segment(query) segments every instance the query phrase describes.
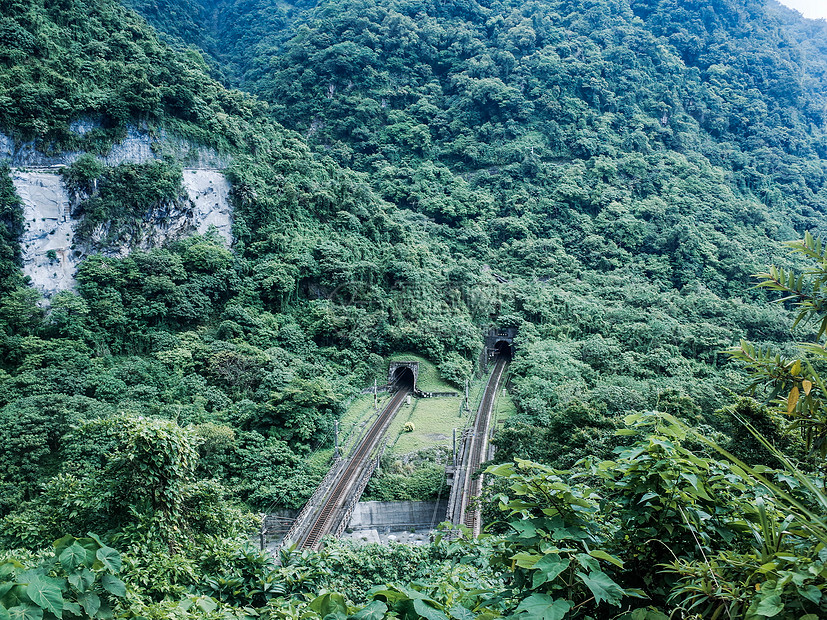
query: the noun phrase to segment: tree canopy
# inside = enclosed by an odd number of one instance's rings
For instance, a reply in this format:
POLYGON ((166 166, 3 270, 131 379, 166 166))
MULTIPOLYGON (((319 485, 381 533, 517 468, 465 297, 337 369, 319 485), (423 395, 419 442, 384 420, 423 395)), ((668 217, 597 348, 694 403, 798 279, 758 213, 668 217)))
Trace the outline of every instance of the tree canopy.
MULTIPOLYGON (((827 208, 827 41, 825 28, 758 0, 550 0, 441 3, 428 0, 212 1, 18 0, 3 3, 0 26, 0 145, 30 145, 46 155, 72 154, 61 180, 75 200, 78 238, 95 246, 76 271, 77 287, 44 301, 21 276, 23 212, 7 166, 0 168, 0 562, 0 620, 75 617, 417 617, 618 618, 721 617, 813 619, 824 615, 824 499, 820 480, 827 435, 823 401, 825 216, 827 208), (479 375, 483 331, 494 325, 519 327, 508 387, 516 409, 494 439, 497 449, 485 508, 491 535, 474 542, 444 540, 422 549, 331 546, 320 554, 286 552, 280 565, 246 545, 258 512, 300 508, 324 475, 332 449, 333 423, 383 370, 385 357, 405 351, 420 355, 458 388, 479 375), (183 167, 205 148, 221 152, 232 189, 233 243, 209 232, 141 251, 128 247, 136 223, 180 200, 183 167), (99 158, 132 130, 156 138, 157 160, 107 166, 99 158)), ((441 463, 427 450, 410 458, 410 475, 393 472, 375 485, 377 496, 427 499, 442 493, 441 463)))

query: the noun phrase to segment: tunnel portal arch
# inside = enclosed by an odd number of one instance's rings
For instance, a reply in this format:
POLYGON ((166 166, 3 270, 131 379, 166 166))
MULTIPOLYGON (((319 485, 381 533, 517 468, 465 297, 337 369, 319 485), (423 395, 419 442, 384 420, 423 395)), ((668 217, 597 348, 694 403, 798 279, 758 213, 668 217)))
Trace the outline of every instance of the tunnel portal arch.
POLYGON ((519 330, 515 327, 499 327, 495 326, 490 328, 485 338, 485 353, 487 362, 491 362, 504 356, 509 360, 513 358, 515 351, 513 340, 519 330))
POLYGON ((399 386, 405 386, 412 389, 415 383, 413 371, 407 367, 398 367, 394 373, 393 383, 399 386))
POLYGON ((407 385, 412 391, 416 391, 416 385, 418 377, 419 367, 419 362, 413 361, 398 361, 389 363, 389 367, 388 384, 393 385, 399 383, 403 385, 407 385))
POLYGON ((513 357, 513 346, 511 342, 503 339, 496 342, 494 348, 494 357, 498 359, 505 359, 510 361, 513 357))

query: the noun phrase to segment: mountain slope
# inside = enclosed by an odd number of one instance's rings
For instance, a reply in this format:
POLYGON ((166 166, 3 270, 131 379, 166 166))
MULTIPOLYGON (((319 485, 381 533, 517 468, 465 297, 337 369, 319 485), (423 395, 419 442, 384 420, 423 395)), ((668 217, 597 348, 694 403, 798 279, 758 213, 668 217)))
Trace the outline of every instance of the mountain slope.
MULTIPOLYGON (((232 253, 210 234, 123 257, 92 256, 78 267, 78 290, 55 295, 47 312, 19 272, 20 205, 5 167, 1 194, 3 225, 2 275, 6 277, 0 302, 0 427, 7 442, 1 458, 8 465, 0 476, 0 514, 17 525, 32 517, 39 526, 3 529, 9 545, 33 544, 58 534, 48 510, 61 511, 63 497, 43 496, 43 484, 57 474, 74 475, 69 455, 79 446, 74 425, 106 421, 116 410, 128 416, 172 418, 224 437, 209 470, 198 475, 223 480, 234 499, 257 507, 301 505, 325 470, 324 457, 308 463, 303 459, 331 444, 332 417, 381 367, 380 353, 407 349, 427 352, 457 382, 468 374, 477 345, 477 331, 468 309, 455 304, 451 281, 472 283, 485 279, 478 269, 462 267, 421 218, 396 210, 376 196, 361 176, 311 152, 299 135, 281 128, 264 114, 265 104, 214 81, 197 54, 170 49, 139 17, 113 2, 46 4, 34 1, 20 4, 2 18, 9 33, 0 70, 5 97, 0 130, 49 152, 78 148, 103 153, 133 125, 156 135, 163 149, 163 137, 219 149, 231 162, 226 170, 234 208, 232 253), (417 282, 424 297, 415 303, 405 298, 405 282, 417 282), (51 401, 58 411, 43 428, 39 408, 51 401), (40 429, 24 448, 16 440, 30 428, 40 429), (31 55, 20 52, 24 31, 30 33, 31 55), (92 129, 82 134, 74 130, 78 121, 92 129)), ((62 171, 63 182, 82 198, 78 207, 87 224, 107 227, 113 239, 164 212, 162 203, 181 193, 181 163, 168 159, 107 168, 92 158, 80 158, 62 171)))
MULTIPOLYGON (((490 320, 522 324, 522 352, 513 385, 520 409, 516 421, 546 429, 575 400, 612 420, 628 411, 645 410, 676 395, 706 423, 725 430, 728 423, 713 412, 725 402, 723 387, 734 381, 730 370, 719 366, 719 351, 743 335, 759 340, 785 341, 784 308, 765 308, 762 293, 749 290, 750 275, 778 257, 778 241, 822 229, 824 208, 823 105, 816 61, 806 61, 787 28, 751 0, 720 1, 701 9, 687 3, 673 16, 667 3, 562 1, 447 5, 429 2, 322 2, 312 7, 246 3, 135 5, 179 41, 203 45, 230 78, 269 102, 269 106, 219 85, 193 52, 176 52, 158 41, 146 25, 114 5, 105 5, 99 18, 80 22, 81 3, 53 9, 33 3, 14 23, 24 29, 41 13, 59 34, 55 51, 30 59, 8 56, 7 71, 36 71, 61 66, 80 85, 90 49, 115 47, 130 31, 136 44, 91 64, 99 70, 144 75, 137 102, 112 82, 103 111, 102 129, 79 138, 68 123, 91 112, 76 98, 62 117, 52 99, 44 117, 51 123, 38 144, 91 147, 113 139, 128 121, 143 121, 231 151, 237 283, 205 302, 194 282, 184 309, 162 291, 132 292, 129 278, 113 290, 88 282, 80 291, 99 308, 94 338, 115 352, 148 352, 156 330, 182 332, 197 306, 207 309, 200 322, 222 341, 238 339, 260 352, 268 350, 226 308, 273 314, 299 330, 291 339, 292 359, 314 358, 346 392, 364 378, 380 353, 410 349, 429 355, 456 381, 467 375, 478 345, 475 330, 490 320), (112 296, 124 298, 125 325, 110 318, 112 296), (166 310, 140 316, 141 303, 158 296, 166 310), (69 33, 89 44, 70 62, 69 33), (191 24, 166 19, 181 11, 193 14, 191 24), (304 134, 283 131, 272 119, 304 134)), ((256 394, 261 403, 286 385, 281 379, 262 393, 257 380, 232 395, 233 403, 256 394)), ((15 108, 4 122, 21 136, 34 136, 23 111, 15 108)), ((218 387, 222 380, 198 365, 187 370, 218 387)), ((32 72, 28 84, 41 87, 32 72)))
MULTIPOLYGON (((73 162, 49 180, 76 196, 81 236, 105 229, 114 241, 141 230, 182 194, 181 164, 193 154, 163 147, 164 141, 221 151, 233 206, 233 244, 210 231, 130 255, 88 257, 78 266, 76 290, 55 294, 47 305, 19 274, 20 202, 6 166, 0 169, 0 553, 16 560, 0 566, 0 617, 68 616, 166 618, 335 617, 625 617, 659 619, 685 615, 814 618, 825 614, 822 496, 804 471, 822 466, 787 429, 789 415, 821 435, 824 383, 789 340, 790 311, 751 287, 751 275, 773 261, 796 266, 797 258, 779 257, 781 241, 824 228, 824 39, 818 28, 752 0, 555 0, 439 3, 428 0, 350 0, 291 5, 264 0, 132 0, 164 34, 112 0, 22 0, 5 5, 0 24, 0 131, 73 162), (495 438, 498 481, 487 504, 493 535, 483 539, 386 550, 337 546, 323 553, 287 553, 280 567, 248 545, 259 514, 302 506, 333 458, 333 427, 363 388, 387 372, 382 358, 412 352, 432 361, 444 379, 460 387, 478 371, 481 335, 491 324, 520 327, 508 387, 518 408, 495 438), (749 379, 721 353, 745 336, 787 354, 767 362, 773 408, 734 395, 749 379), (153 161, 107 166, 98 157, 128 132, 151 134, 160 146, 153 161), (773 489, 776 445, 801 463, 776 474, 784 493, 773 489), (759 468, 714 459, 709 438, 759 468), (764 446, 743 429, 745 417, 774 444, 764 446), (403 583, 368 592, 373 583, 403 583)), ((417 499, 439 495, 444 452, 426 449, 383 462, 377 487, 417 499)))
POLYGON ((128 123, 162 124, 183 136, 224 149, 238 145, 245 124, 260 105, 238 92, 224 89, 206 75, 204 63, 197 54, 171 54, 168 47, 160 43, 154 31, 132 12, 115 3, 99 4, 75 0, 61 3, 41 2, 16 2, 3 14, 0 31, 0 128, 17 139, 34 140, 41 151, 85 149, 94 151, 104 149, 123 133, 128 123), (82 135, 69 126, 79 120, 89 120, 96 126, 82 135))
MULTIPOLYGON (((268 32, 235 57, 243 87, 268 100, 273 118, 303 134, 313 149, 365 174, 375 192, 398 207, 421 213, 435 223, 432 229, 458 255, 486 264, 505 281, 487 294, 498 300, 500 316, 523 322, 525 365, 518 364, 514 387, 527 423, 551 420, 574 398, 613 414, 655 406, 669 389, 690 397, 711 422, 720 401, 720 383, 732 380, 717 365, 718 352, 742 333, 758 339, 785 340, 784 329, 775 329, 781 309, 758 308, 762 295, 750 290, 750 275, 778 258, 778 242, 798 236, 805 230, 825 231, 825 98, 819 59, 808 56, 791 29, 755 0, 721 0, 711 3, 561 1, 462 3, 354 0, 321 2, 293 17, 286 31, 268 32), (566 371, 550 367, 555 358, 566 371)), ((226 2, 216 5, 216 14, 229 15, 247 5, 226 2)), ((262 3, 250 10, 264 13, 272 4, 262 3)))

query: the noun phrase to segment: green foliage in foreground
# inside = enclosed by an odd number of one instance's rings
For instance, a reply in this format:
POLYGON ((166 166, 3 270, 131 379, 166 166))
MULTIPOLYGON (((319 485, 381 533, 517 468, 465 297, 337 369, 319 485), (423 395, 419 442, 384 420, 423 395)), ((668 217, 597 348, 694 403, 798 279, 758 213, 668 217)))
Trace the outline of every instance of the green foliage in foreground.
POLYGON ((607 617, 606 604, 630 605, 629 597, 639 597, 668 613, 698 614, 702 617, 783 618, 820 618, 827 608, 821 592, 827 585, 827 552, 821 539, 824 530, 818 514, 826 498, 802 473, 789 466, 779 471, 752 468, 733 458, 717 460, 709 455, 722 450, 667 414, 629 417, 622 435, 640 437, 632 445, 619 449, 613 461, 587 460, 568 473, 524 461, 491 469, 491 473, 509 476, 510 492, 501 497, 501 506, 522 519, 511 523, 510 545, 500 558, 511 561, 515 572, 514 583, 534 593, 520 604, 556 606, 563 611, 556 617, 587 617, 588 611, 573 612, 576 607, 604 606, 604 611, 591 612, 597 617, 607 617), (685 449, 683 442, 698 443, 714 450, 705 454, 685 449))
MULTIPOLYGON (((334 542, 320 553, 284 550, 281 565, 218 532, 205 530, 204 513, 187 512, 186 521, 201 535, 195 545, 179 537, 179 547, 157 546, 150 530, 128 543, 121 569, 119 556, 96 539, 61 538, 56 551, 37 557, 22 555, 2 573, 20 593, 30 587, 31 574, 54 586, 51 598, 32 598, 28 605, 57 605, 59 592, 66 613, 89 599, 83 592, 110 593, 114 616, 161 618, 174 611, 184 617, 209 618, 215 612, 240 618, 261 616, 270 618, 379 617, 391 611, 410 618, 621 618, 712 617, 816 619, 827 612, 823 591, 827 586, 827 529, 819 517, 827 499, 807 476, 782 457, 783 470, 748 467, 668 414, 630 416, 621 434, 628 442, 611 461, 585 460, 567 472, 523 460, 490 468, 489 473, 505 482, 507 488, 496 497, 507 530, 502 534, 488 534, 475 541, 441 539, 428 547, 356 547, 334 542), (118 571, 126 586, 108 574, 118 571)), ((0 599, 6 609, 17 607, 18 599, 0 599)), ((208 503, 221 507, 214 497, 208 503)))
POLYGON ((54 543, 50 556, 35 567, 29 568, 14 560, 0 565, 0 616, 7 620, 40 620, 44 618, 112 618, 113 608, 119 600, 126 596, 126 585, 117 576, 122 566, 122 558, 119 552, 103 543, 99 537, 91 533, 89 537, 77 539, 71 536, 65 536, 54 543))

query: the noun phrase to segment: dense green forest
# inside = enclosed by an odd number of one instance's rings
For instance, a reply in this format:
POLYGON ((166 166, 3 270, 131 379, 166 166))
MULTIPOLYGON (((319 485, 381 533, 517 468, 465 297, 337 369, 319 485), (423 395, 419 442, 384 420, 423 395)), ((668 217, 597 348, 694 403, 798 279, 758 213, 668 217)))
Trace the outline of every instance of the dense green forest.
MULTIPOLYGON (((182 195, 182 165, 172 157, 108 167, 96 160, 133 127, 219 151, 227 160, 234 216, 231 248, 212 232, 120 257, 93 253, 78 268, 76 288, 43 301, 21 272, 22 207, 5 163, 0 173, 0 620, 71 618, 496 618, 819 618, 827 615, 827 538, 824 460, 827 449, 824 366, 827 182, 827 34, 825 26, 759 0, 537 0, 533 1, 325 0, 292 4, 270 0, 11 0, 0 2, 0 133, 45 153, 87 152, 60 172, 79 209, 81 239, 105 224, 110 245, 145 213, 182 195), (402 351, 424 356, 456 387, 479 373, 483 331, 493 324, 520 327, 509 388, 518 410, 500 432, 484 508, 489 532, 476 541, 441 539, 427 547, 357 547, 331 541, 321 553, 285 551, 279 562, 249 545, 260 512, 301 507, 329 467, 333 421, 382 371, 385 357, 402 351)), ((425 499, 443 483, 431 474, 440 465, 423 456, 419 472, 376 481, 425 499)))

